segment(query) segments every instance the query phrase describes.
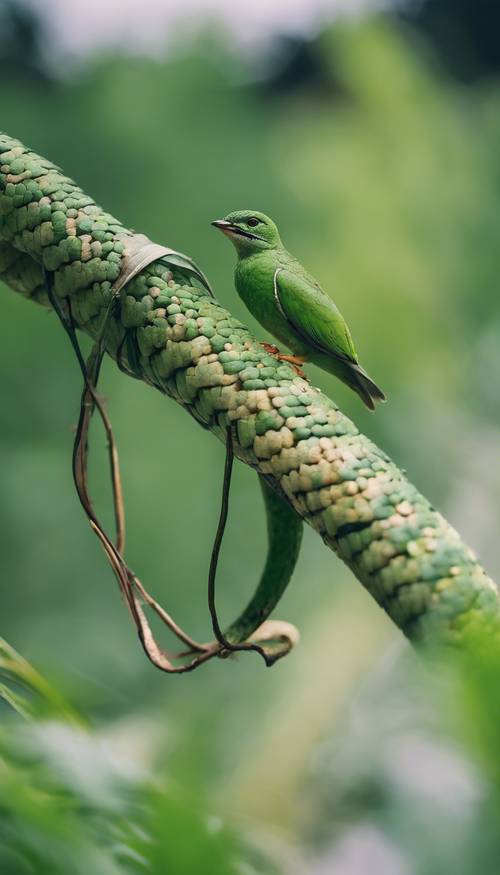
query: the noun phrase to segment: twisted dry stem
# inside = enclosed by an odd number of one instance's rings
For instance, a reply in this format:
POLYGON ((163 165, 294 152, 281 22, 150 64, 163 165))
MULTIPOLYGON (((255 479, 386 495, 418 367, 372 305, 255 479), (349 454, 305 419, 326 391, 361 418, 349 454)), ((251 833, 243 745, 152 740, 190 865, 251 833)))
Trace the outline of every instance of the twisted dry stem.
MULTIPOLYGON (((258 471, 317 532, 347 565, 403 632, 410 637, 460 642, 465 630, 478 621, 497 626, 500 602, 496 587, 453 528, 410 483, 399 468, 337 409, 334 403, 270 354, 204 288, 194 285, 185 264, 169 256, 142 270, 121 294, 119 305, 108 322, 103 342, 109 355, 117 361, 120 351, 127 369, 180 403, 194 418, 224 441, 229 425, 232 429, 235 455, 258 471)), ((0 135, 0 276, 8 286, 28 298, 49 307, 41 266, 55 273, 54 294, 70 301, 75 324, 94 339, 98 337, 131 232, 100 208, 58 169, 6 135, 0 135)))
POLYGON ((151 597, 138 578, 125 562, 123 555, 125 540, 125 515, 118 455, 111 424, 104 403, 97 393, 97 389, 103 354, 102 345, 106 327, 115 301, 111 299, 96 342, 86 363, 83 358, 74 327, 69 299, 66 312, 53 290, 53 275, 45 271, 44 280, 50 303, 58 315, 74 349, 83 378, 83 388, 78 425, 76 430, 72 463, 73 476, 78 496, 92 528, 99 540, 114 572, 123 597, 138 631, 140 640, 148 657, 155 666, 168 673, 190 671, 215 654, 215 649, 200 645, 184 633, 166 611, 151 597), (95 512, 88 488, 88 437, 91 419, 95 408, 98 411, 107 437, 116 531, 114 543, 106 532, 95 512), (156 642, 137 593, 175 635, 189 648, 190 662, 178 666, 156 642))

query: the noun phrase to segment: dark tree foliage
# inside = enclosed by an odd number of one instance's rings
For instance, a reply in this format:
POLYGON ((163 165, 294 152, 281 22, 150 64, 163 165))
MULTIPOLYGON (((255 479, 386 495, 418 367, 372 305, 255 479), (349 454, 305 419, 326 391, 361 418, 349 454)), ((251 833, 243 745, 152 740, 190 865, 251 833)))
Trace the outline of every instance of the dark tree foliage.
POLYGON ((470 83, 489 77, 497 76, 500 72, 500 4, 495 0, 412 0, 402 6, 399 15, 414 26, 428 39, 435 49, 443 64, 454 77, 463 82, 470 83))
POLYGON ((11 80, 14 76, 45 84, 49 78, 42 48, 43 44, 43 37, 41 19, 35 11, 14 0, 0 0, 0 74, 2 78, 8 74, 11 80))
POLYGON ((335 70, 334 58, 326 58, 321 43, 321 36, 313 38, 302 36, 282 35, 276 40, 273 53, 273 62, 261 88, 264 94, 272 96, 284 96, 292 94, 303 94, 316 99, 336 99, 348 97, 345 85, 335 70))

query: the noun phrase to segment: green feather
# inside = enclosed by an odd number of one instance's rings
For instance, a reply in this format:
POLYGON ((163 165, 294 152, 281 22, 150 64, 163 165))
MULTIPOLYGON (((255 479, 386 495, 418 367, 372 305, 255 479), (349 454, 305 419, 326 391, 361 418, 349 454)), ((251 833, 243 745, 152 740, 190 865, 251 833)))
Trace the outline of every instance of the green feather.
POLYGON ((302 338, 319 352, 339 357, 357 363, 357 357, 347 325, 333 301, 317 285, 313 285, 301 276, 289 269, 278 268, 275 273, 275 299, 284 316, 302 338))

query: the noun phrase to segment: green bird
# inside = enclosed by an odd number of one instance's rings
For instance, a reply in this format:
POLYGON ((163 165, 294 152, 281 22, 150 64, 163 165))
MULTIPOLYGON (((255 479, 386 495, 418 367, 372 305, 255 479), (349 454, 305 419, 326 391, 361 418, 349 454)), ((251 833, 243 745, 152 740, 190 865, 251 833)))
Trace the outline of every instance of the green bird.
POLYGON ((360 365, 347 324, 332 300, 295 257, 288 252, 283 245, 276 224, 264 213, 248 210, 231 212, 223 219, 211 223, 233 241, 238 257, 235 273, 235 283, 238 294, 261 325, 292 351, 293 355, 282 355, 275 346, 264 344, 265 348, 282 360, 291 363, 301 375, 300 366, 309 361, 337 377, 355 391, 370 409, 374 409, 376 401, 385 401, 385 395, 360 365))

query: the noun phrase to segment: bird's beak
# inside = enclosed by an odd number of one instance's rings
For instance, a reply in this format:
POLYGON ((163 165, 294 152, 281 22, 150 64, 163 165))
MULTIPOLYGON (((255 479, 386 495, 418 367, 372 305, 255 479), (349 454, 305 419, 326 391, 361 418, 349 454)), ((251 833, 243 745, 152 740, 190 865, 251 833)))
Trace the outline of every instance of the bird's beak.
POLYGON ((223 219, 219 219, 221 220, 216 220, 210 223, 214 226, 222 231, 236 230, 235 226, 231 223, 223 219))
POLYGON ((259 236, 243 229, 237 225, 230 222, 224 219, 212 221, 212 225, 220 230, 224 233, 233 234, 252 240, 263 240, 263 238, 259 236))

